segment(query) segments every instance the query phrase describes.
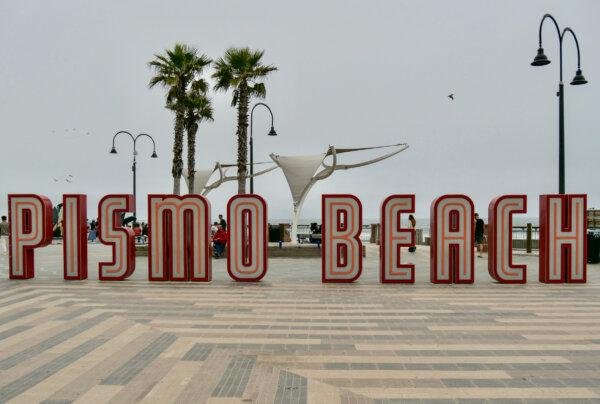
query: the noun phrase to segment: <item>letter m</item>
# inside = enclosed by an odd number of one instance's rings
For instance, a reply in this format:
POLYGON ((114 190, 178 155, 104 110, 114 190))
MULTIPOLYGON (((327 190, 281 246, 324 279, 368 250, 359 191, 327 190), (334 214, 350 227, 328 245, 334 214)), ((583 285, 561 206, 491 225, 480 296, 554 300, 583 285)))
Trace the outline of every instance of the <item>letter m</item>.
POLYGON ((148 213, 149 217, 148 232, 149 240, 148 249, 149 281, 211 281, 210 234, 210 204, 205 198, 199 195, 148 195, 148 213))

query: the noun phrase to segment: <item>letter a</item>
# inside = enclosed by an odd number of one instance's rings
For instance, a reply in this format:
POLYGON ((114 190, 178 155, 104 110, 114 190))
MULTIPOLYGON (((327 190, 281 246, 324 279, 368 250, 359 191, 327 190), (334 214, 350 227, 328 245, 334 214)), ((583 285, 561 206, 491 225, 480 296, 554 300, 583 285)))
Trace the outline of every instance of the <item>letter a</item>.
POLYGON ((540 234, 539 281, 545 283, 586 283, 587 238, 586 207, 587 199, 586 195, 540 195, 540 234))
POLYGON ((431 205, 430 222, 431 242, 430 257, 430 278, 432 283, 474 283, 474 209, 472 200, 464 195, 444 195, 434 200, 431 205))
POLYGON ((322 195, 322 282, 352 282, 360 277, 362 270, 362 243, 360 239, 360 234, 362 230, 362 206, 360 200, 353 195, 337 194, 322 195))
POLYGON ((52 204, 46 196, 27 194, 14 194, 8 196, 8 202, 10 222, 9 241, 9 279, 29 279, 34 277, 34 252, 35 248, 46 246, 52 242, 52 204))

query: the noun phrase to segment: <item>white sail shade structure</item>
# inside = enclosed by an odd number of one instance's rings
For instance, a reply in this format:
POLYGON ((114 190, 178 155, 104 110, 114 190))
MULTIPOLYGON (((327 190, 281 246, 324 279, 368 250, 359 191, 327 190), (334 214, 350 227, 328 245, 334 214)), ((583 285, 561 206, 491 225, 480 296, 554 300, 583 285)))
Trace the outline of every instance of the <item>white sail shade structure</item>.
MULTIPOLYGON (((228 171, 233 168, 237 168, 237 164, 223 164, 217 161, 212 169, 200 169, 195 171, 194 178, 194 192, 206 196, 209 192, 218 187, 223 183, 229 181, 237 180, 237 175, 227 175, 228 171), (209 181, 216 171, 219 177, 212 182, 209 181)), ((258 162, 253 165, 263 165, 268 164, 268 167, 253 174, 252 176, 247 174, 245 177, 246 179, 258 176, 274 170, 278 168, 278 166, 269 162, 258 162)), ((188 193, 190 188, 186 177, 185 181, 188 187, 188 193)))
POLYGON ((270 155, 273 160, 282 170, 289 185, 292 196, 293 204, 293 216, 290 234, 291 242, 295 244, 298 242, 297 235, 297 230, 302 207, 308 193, 315 183, 328 177, 336 170, 345 170, 369 165, 389 158, 405 150, 409 147, 407 143, 400 143, 398 144, 379 146, 355 148, 340 148, 330 145, 327 152, 313 155, 291 156, 283 156, 275 154, 270 155), (338 154, 367 150, 380 149, 391 147, 392 151, 383 155, 361 162, 350 164, 340 164, 338 161, 338 154), (331 164, 325 163, 325 159, 331 155, 331 164))

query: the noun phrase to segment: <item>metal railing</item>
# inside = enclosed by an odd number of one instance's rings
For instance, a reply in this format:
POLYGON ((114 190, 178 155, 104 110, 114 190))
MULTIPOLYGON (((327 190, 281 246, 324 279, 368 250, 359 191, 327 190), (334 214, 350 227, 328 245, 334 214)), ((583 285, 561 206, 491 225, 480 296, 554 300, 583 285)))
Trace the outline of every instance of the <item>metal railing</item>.
MULTIPOLYGON (((530 224, 524 226, 513 226, 512 230, 513 248, 519 250, 525 250, 528 252, 539 249, 539 226, 534 226, 530 224)), ((363 242, 378 242, 379 233, 379 225, 376 224, 363 225, 360 237, 363 242)), ((418 245, 429 245, 429 228, 415 228, 415 243, 418 245)), ((310 225, 298 225, 298 234, 310 234, 310 225)))
POLYGON ((513 226, 512 231, 512 239, 513 237, 512 245, 514 249, 523 249, 530 253, 533 250, 539 250, 539 227, 529 224, 526 226, 513 226))
MULTIPOLYGON (((371 225, 363 225, 361 235, 360 234, 361 241, 367 242, 370 241, 371 235, 371 225)), ((310 225, 303 224, 299 224, 298 227, 298 234, 301 235, 307 235, 311 233, 310 229, 310 225)))
MULTIPOLYGON (((512 230, 513 248, 517 250, 525 250, 528 252, 539 249, 539 226, 534 226, 530 224, 524 226, 513 226, 512 230)), ((379 239, 379 225, 375 224, 376 225, 363 225, 363 230, 361 234, 361 240, 377 243, 379 239)), ((415 228, 415 245, 429 245, 430 235, 429 228, 415 228)), ((309 232, 309 226, 306 226, 307 232, 309 232)))

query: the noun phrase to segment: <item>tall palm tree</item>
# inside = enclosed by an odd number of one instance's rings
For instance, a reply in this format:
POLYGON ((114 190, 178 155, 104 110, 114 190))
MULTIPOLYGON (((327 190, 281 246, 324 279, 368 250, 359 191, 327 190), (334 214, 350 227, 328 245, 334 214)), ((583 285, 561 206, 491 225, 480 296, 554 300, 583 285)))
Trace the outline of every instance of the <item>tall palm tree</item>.
POLYGON ((226 51, 224 56, 214 63, 215 72, 211 75, 216 81, 215 90, 226 91, 233 88, 232 106, 237 107, 237 131, 238 153, 237 163, 238 167, 238 193, 243 195, 246 191, 247 145, 247 132, 249 103, 253 97, 263 98, 267 95, 265 85, 260 81, 278 68, 272 65, 264 65, 261 60, 265 51, 259 50, 252 50, 247 47, 243 48, 230 48, 226 51))
POLYGON ((150 79, 149 86, 151 88, 158 84, 166 89, 166 108, 170 109, 175 112, 173 155, 172 175, 173 179, 173 194, 180 195, 180 180, 183 169, 182 153, 183 149, 183 139, 185 123, 185 99, 188 88, 195 78, 201 75, 204 68, 212 62, 205 54, 199 55, 196 49, 183 44, 177 44, 171 49, 167 49, 164 54, 155 54, 155 59, 149 62, 149 67, 154 70, 155 76, 150 79))
POLYGON ((199 124, 204 121, 213 120, 213 110, 210 99, 207 96, 208 84, 201 78, 194 81, 186 95, 185 102, 185 114, 184 123, 187 134, 187 157, 188 161, 187 168, 188 168, 187 179, 190 194, 194 193, 195 147, 196 136, 199 124))

